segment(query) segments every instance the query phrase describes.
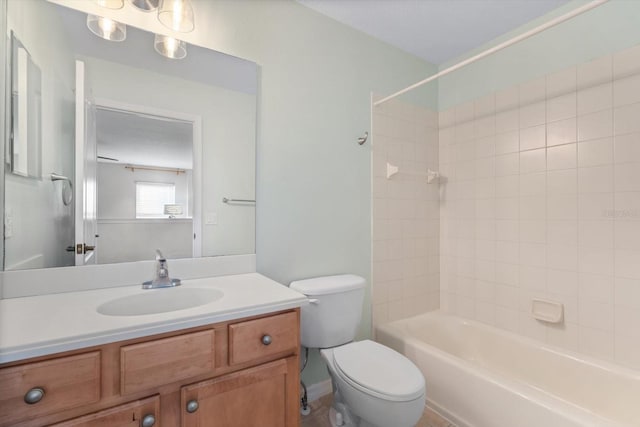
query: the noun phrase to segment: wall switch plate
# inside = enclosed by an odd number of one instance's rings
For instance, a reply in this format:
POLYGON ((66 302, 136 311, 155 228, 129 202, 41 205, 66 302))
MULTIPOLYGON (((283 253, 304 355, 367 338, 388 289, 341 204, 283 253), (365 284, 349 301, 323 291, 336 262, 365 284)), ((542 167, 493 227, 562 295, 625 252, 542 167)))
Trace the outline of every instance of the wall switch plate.
POLYGON ((218 221, 217 217, 217 213, 211 212, 210 213, 206 213, 205 218, 205 224, 208 225, 217 225, 218 221))
POLYGON ((7 238, 11 238, 13 235, 13 213, 11 209, 9 208, 10 209, 6 209, 5 213, 4 222, 4 237, 7 238))

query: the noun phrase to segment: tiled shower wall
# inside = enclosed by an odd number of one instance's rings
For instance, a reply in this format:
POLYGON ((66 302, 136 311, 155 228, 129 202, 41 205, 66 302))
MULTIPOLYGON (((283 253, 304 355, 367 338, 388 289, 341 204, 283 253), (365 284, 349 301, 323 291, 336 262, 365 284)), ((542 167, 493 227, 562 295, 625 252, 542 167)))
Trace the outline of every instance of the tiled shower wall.
POLYGON ((636 47, 540 78, 439 113, 440 170, 446 178, 441 187, 441 304, 445 310, 560 346, 637 368, 640 363, 640 49, 636 47), (530 312, 533 297, 564 303, 565 319, 563 324, 553 325, 534 320, 530 312))
POLYGON ((439 308, 439 207, 438 183, 427 184, 426 172, 428 168, 438 170, 438 145, 437 112, 394 100, 373 108, 373 144, 373 272, 372 295, 374 325, 410 316, 439 308), (399 168, 400 173, 387 180, 387 162, 399 168))

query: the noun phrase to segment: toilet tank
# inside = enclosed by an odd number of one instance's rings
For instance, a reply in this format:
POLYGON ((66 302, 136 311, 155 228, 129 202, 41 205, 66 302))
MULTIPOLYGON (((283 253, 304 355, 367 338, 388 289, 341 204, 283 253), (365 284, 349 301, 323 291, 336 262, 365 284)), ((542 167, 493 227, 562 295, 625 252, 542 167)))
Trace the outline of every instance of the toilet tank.
POLYGON ((364 278, 354 275, 342 275, 321 277, 291 282, 290 288, 306 295, 311 300, 309 304, 301 308, 301 343, 304 347, 313 348, 328 348, 344 344, 354 340, 361 319, 366 282, 364 278))

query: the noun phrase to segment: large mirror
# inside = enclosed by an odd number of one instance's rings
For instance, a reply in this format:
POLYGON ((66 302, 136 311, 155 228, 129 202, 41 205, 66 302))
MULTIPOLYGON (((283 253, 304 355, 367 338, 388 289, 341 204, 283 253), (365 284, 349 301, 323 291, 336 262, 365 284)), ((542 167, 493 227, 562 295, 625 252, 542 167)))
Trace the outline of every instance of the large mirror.
MULTIPOLYGON (((6 41, 8 66, 7 123, 9 127, 5 148, 4 270, 9 270, 150 260, 159 248, 168 259, 255 253, 255 160, 257 64, 197 46, 186 45, 186 58, 176 59, 161 56, 162 48, 175 48, 176 42, 159 39, 153 34, 128 26, 123 41, 108 41, 93 34, 88 27, 92 20, 84 13, 42 0, 8 0, 6 41)), ((112 22, 92 22, 100 30, 108 30, 112 22)))

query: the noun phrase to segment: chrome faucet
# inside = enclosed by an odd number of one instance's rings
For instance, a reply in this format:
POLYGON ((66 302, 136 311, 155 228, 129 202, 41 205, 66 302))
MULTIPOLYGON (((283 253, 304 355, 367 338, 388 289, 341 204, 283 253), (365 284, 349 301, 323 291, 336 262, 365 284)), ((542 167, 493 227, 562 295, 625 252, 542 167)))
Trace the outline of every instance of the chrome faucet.
POLYGON ((171 279, 169 275, 168 264, 166 259, 160 251, 159 249, 156 249, 156 255, 155 259, 157 263, 156 266, 156 273, 155 278, 151 281, 147 281, 143 282, 142 287, 144 289, 150 289, 179 286, 181 284, 180 279, 171 279))

